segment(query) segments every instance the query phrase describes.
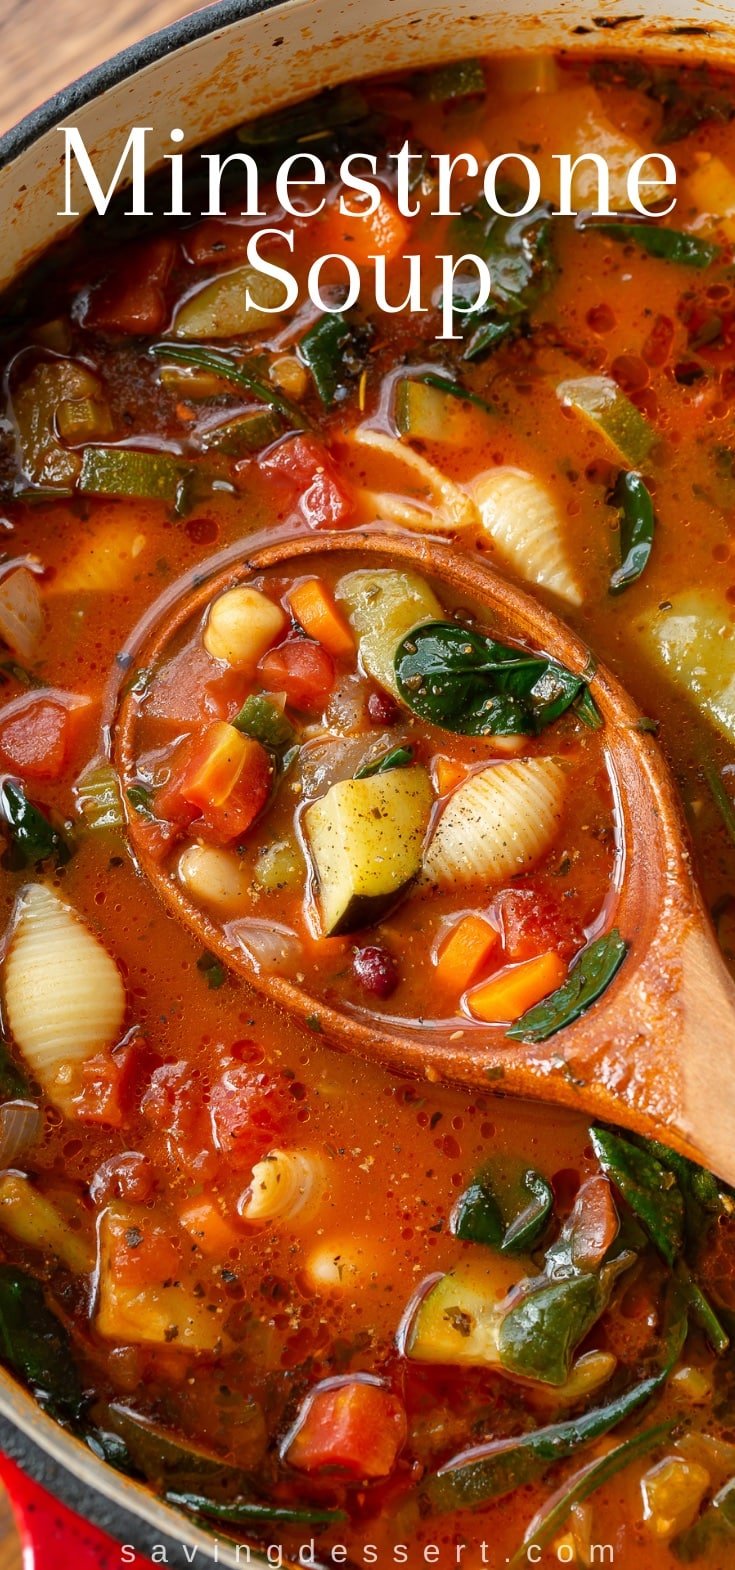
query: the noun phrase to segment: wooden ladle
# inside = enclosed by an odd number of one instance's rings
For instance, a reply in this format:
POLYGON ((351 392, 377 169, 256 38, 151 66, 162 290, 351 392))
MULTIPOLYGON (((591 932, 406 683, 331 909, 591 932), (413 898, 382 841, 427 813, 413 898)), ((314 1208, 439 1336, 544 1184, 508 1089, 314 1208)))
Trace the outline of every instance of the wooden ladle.
MULTIPOLYGON (((501 1027, 401 1024, 339 1011, 285 978, 258 970, 244 950, 231 947, 220 925, 193 904, 172 876, 150 856, 133 813, 127 828, 142 871, 176 916, 224 963, 292 1015, 315 1024, 330 1042, 400 1071, 564 1105, 661 1140, 735 1184, 735 987, 725 968, 692 871, 690 849, 675 790, 661 754, 626 691, 599 665, 589 684, 606 726, 603 734, 618 794, 625 863, 615 922, 630 947, 624 963, 606 992, 587 1012, 540 1046, 509 1040, 501 1027)), ((223 590, 271 567, 308 570, 308 557, 337 552, 417 569, 485 608, 492 626, 533 646, 578 674, 589 674, 592 656, 582 641, 542 605, 506 581, 482 561, 425 538, 357 531, 279 542, 226 569, 179 600, 137 655, 142 665, 155 668, 170 650, 172 639, 223 590)), ((121 701, 115 729, 115 760, 123 779, 134 775, 140 699, 131 691, 121 701)))

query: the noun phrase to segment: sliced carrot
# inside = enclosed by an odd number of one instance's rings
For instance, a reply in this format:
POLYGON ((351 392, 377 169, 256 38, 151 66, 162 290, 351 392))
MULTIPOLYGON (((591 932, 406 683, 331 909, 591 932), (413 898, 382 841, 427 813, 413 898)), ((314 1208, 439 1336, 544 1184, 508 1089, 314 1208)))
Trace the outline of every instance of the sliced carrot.
POLYGON ((489 1023, 512 1023, 559 986, 567 974, 566 964, 555 951, 549 951, 522 963, 505 969, 473 991, 468 1001, 472 1016, 489 1023))
POLYGON ((437 979, 457 996, 461 995, 485 966, 500 942, 499 933, 483 918, 473 913, 461 919, 453 928, 440 953, 437 965, 437 979))
POLYGON ((434 761, 433 769, 436 788, 439 795, 447 795, 465 780, 468 772, 468 766, 451 759, 439 755, 434 761))
POLYGON ((179 1214, 180 1223, 192 1237, 202 1252, 209 1257, 221 1258, 242 1241, 242 1236, 222 1213, 214 1199, 210 1197, 203 1196, 189 1203, 179 1214))
POLYGON ((232 792, 253 749, 262 754, 263 749, 258 742, 240 732, 226 721, 215 721, 205 732, 188 763, 181 785, 181 793, 187 802, 204 810, 222 805, 232 792))
POLYGON ((330 591, 321 580, 315 578, 306 580, 296 585, 289 597, 289 605, 294 616, 308 636, 314 639, 336 658, 349 657, 354 653, 355 643, 353 634, 346 619, 338 608, 330 591))
POLYGON ((380 254, 390 261, 405 250, 410 231, 409 226, 394 202, 386 193, 382 193, 377 209, 371 213, 351 215, 339 212, 339 195, 326 214, 321 226, 320 241, 323 251, 348 255, 359 267, 368 265, 372 256, 380 254))

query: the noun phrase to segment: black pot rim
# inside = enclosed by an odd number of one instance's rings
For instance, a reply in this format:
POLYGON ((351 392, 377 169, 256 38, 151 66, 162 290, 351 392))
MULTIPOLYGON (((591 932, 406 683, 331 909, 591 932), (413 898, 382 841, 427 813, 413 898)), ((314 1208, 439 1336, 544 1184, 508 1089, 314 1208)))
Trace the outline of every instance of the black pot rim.
POLYGON ((284 6, 289 0, 217 0, 214 4, 186 16, 130 45, 89 71, 31 111, 16 125, 0 137, 0 169, 9 165, 51 129, 97 97, 164 57, 195 41, 234 25, 244 18, 284 6))

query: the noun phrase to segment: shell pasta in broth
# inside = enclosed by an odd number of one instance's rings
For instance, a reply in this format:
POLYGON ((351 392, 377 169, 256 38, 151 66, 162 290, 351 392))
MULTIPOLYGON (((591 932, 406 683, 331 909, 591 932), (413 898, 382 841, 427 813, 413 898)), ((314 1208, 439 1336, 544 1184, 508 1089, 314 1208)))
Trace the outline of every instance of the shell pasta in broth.
POLYGON ((303 286, 315 258, 349 253, 364 282, 358 303, 346 306, 339 260, 321 270, 327 305, 282 306, 280 288, 251 265, 241 159, 229 161, 221 217, 134 221, 119 210, 85 223, 20 281, 2 317, 5 412, 0 430, 0 886, 4 930, 0 1067, 0 1323, 3 1362, 59 1423, 212 1533, 290 1555, 313 1539, 318 1565, 447 1562, 466 1566, 616 1562, 627 1570, 726 1569, 735 1554, 735 1193, 664 1145, 502 1095, 502 1043, 548 1043, 550 1071, 565 1073, 564 1030, 595 1005, 631 957, 618 903, 627 861, 614 763, 595 693, 595 663, 573 672, 431 568, 433 541, 493 568, 558 615, 629 690, 673 771, 689 826, 694 866, 727 963, 735 971, 735 94, 730 76, 694 64, 573 55, 481 58, 344 86, 237 130, 226 148, 257 157, 265 224, 280 221, 273 176, 283 158, 311 149, 328 170, 323 210, 295 217, 294 275, 303 286), (487 1085, 471 1092, 397 1075, 329 1048, 320 1008, 393 1032, 430 1029, 494 1045, 487 1085), (534 158, 541 182, 535 205, 509 179, 497 214, 482 199, 482 174, 499 149, 534 158), (340 160, 358 147, 374 154, 380 199, 368 215, 341 207, 340 160), (638 158, 665 151, 677 188, 649 187, 652 216, 631 213, 625 174, 638 158), (574 176, 575 218, 558 215, 558 155, 597 151, 608 161, 609 214, 585 159, 574 176), (455 274, 454 337, 442 336, 442 257, 482 256, 494 282, 482 307, 472 272, 455 274), (263 977, 296 984, 314 1004, 300 1025, 264 998, 263 977), (454 158, 451 217, 437 213, 437 153, 454 158), (409 143, 412 217, 397 200, 395 152, 409 143), (411 254, 420 258, 421 301, 404 310, 411 254), (419 536, 431 543, 419 566, 399 546, 419 536), (376 251, 395 310, 377 301, 376 251))

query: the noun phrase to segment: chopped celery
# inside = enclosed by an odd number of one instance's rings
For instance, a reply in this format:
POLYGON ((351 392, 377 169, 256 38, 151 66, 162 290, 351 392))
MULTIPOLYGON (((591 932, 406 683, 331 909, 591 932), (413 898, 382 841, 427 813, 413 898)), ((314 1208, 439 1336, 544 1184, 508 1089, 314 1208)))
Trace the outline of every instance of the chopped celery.
POLYGON ((243 456, 266 446, 280 434, 282 427, 281 422, 276 412, 269 408, 259 408, 208 428, 201 434, 201 446, 205 451, 216 450, 235 457, 243 456))
POLYGON ((198 471, 196 466, 168 453, 123 448, 90 446, 84 449, 78 489, 85 493, 123 497, 136 497, 166 502, 170 505, 180 506, 191 484, 202 471, 198 471))
POLYGON ((110 764, 102 763, 88 770, 77 782, 74 789, 77 805, 85 826, 89 831, 117 830, 122 828, 124 820, 118 780, 116 773, 110 764))
POLYGON ((616 454, 634 468, 639 468, 648 456, 655 438, 655 433, 646 419, 609 376, 598 375, 564 379, 555 389, 561 404, 572 408, 605 438, 616 454))

